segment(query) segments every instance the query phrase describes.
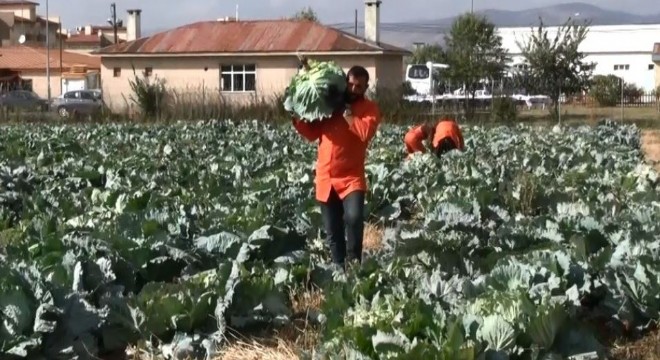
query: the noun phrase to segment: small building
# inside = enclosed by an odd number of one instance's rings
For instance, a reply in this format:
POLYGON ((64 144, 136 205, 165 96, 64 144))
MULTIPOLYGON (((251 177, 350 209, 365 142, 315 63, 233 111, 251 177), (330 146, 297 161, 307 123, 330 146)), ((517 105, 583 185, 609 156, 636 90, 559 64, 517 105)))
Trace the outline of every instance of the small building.
MULTIPOLYGON (((298 54, 319 60, 334 60, 347 71, 352 65, 362 65, 369 71, 372 85, 390 88, 400 87, 403 82, 403 57, 411 53, 407 50, 380 42, 380 1, 366 0, 365 5, 365 39, 312 21, 282 20, 249 20, 223 19, 193 23, 145 37, 104 48, 97 52, 101 57, 101 72, 104 100, 113 111, 124 111, 128 105, 125 101, 131 94, 130 82, 135 76, 165 79, 167 89, 182 93, 217 94, 225 100, 242 103, 257 100, 272 100, 281 95, 299 68, 298 54)), ((139 34, 139 12, 133 11, 135 18, 128 21, 128 32, 139 34)))
POLYGON ((61 23, 59 17, 52 17, 48 18, 38 15, 36 9, 39 4, 36 2, 24 0, 0 0, 0 40, 3 46, 9 46, 21 44, 26 45, 45 45, 47 34, 51 45, 57 44, 57 40, 61 23))
POLYGON ((24 83, 40 96, 44 98, 48 97, 48 77, 50 80, 51 97, 54 97, 64 92, 72 90, 93 89, 100 87, 100 57, 50 49, 49 58, 47 48, 19 45, 8 47, 0 47, 0 68, 11 74, 18 74, 24 83), (46 60, 50 58, 50 63, 46 60))
MULTIPOLYGON (((660 24, 645 24, 643 25, 616 25, 590 26, 586 38, 581 44, 579 50, 586 54, 585 61, 596 63, 593 73, 595 75, 615 75, 648 91, 655 89, 657 67, 650 59, 652 47, 660 35, 660 24)), ((516 27, 514 28, 499 28, 498 33, 502 36, 503 47, 509 51, 514 66, 523 64, 524 60, 516 41, 526 42, 537 28, 527 27, 516 27)), ((549 39, 554 39, 560 27, 548 25, 547 30, 549 39)))
MULTIPOLYGON (((88 25, 79 27, 72 31, 66 31, 63 38, 64 44, 64 48, 69 51, 89 54, 102 48, 115 44, 114 26, 103 26, 88 25)), ((117 26, 117 43, 122 43, 127 41, 127 28, 124 26, 117 26)))

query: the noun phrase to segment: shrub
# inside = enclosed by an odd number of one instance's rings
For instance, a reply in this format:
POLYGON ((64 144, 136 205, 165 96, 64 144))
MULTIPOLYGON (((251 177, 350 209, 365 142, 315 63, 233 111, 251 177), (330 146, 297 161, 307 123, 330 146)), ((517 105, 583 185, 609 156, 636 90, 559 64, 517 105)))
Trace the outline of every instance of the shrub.
POLYGON ((619 102, 621 95, 621 79, 614 75, 595 75, 592 80, 592 84, 589 93, 596 101, 599 106, 607 107, 608 106, 616 106, 619 102))
POLYGON ((133 93, 130 98, 141 110, 143 117, 148 118, 159 117, 163 106, 166 94, 165 80, 154 76, 153 80, 145 74, 140 77, 139 78, 133 66, 133 72, 134 76, 133 80, 128 80, 133 93))
POLYGON ((509 97, 495 97, 493 99, 491 117, 492 120, 498 122, 513 122, 517 120, 518 112, 517 104, 515 100, 509 97))
POLYGON ((640 87, 637 86, 629 83, 624 85, 623 93, 624 101, 632 103, 640 101, 641 98, 644 93, 644 90, 640 87))

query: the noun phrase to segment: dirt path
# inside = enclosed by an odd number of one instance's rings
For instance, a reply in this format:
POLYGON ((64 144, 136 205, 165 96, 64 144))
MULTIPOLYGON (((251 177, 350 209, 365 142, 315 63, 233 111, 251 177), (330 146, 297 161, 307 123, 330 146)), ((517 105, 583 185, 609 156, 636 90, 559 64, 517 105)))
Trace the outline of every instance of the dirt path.
POLYGON ((644 130, 641 137, 642 145, 642 149, 645 153, 648 161, 655 164, 656 170, 660 171, 660 130, 654 130, 644 130))

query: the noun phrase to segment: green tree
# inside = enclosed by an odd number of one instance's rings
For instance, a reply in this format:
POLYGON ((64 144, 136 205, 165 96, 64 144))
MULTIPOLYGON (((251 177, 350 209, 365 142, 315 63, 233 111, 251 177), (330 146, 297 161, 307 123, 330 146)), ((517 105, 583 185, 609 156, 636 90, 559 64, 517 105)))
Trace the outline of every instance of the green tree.
POLYGON ((412 56, 409 61, 410 64, 424 64, 429 61, 437 63, 446 63, 447 56, 445 52, 440 45, 436 44, 426 45, 421 46, 414 50, 412 56))
MULTIPOLYGON (((480 87, 480 83, 485 80, 498 80, 503 76, 508 58, 506 50, 502 46, 502 39, 497 33, 494 25, 484 17, 471 13, 459 16, 453 23, 450 32, 445 36, 446 46, 446 62, 449 67, 447 75, 451 81, 457 84, 464 84, 466 97, 473 96, 480 87)), ((465 107, 466 115, 472 115, 471 101, 465 101, 465 107)))
POLYGON ((569 96, 577 94, 588 89, 594 63, 585 62, 586 55, 579 50, 579 46, 586 37, 588 30, 588 24, 578 24, 570 18, 560 27, 552 40, 541 18, 539 25, 527 40, 516 40, 518 46, 528 65, 524 75, 527 79, 527 90, 549 96, 553 102, 551 111, 555 119, 559 119, 559 99, 562 94, 569 96))
POLYGON ((597 102, 599 106, 607 107, 608 106, 616 106, 621 98, 621 80, 618 76, 611 75, 597 75, 593 77, 589 91, 589 95, 597 102))
POLYGON ((292 20, 307 21, 320 22, 316 13, 310 6, 308 6, 304 8, 295 13, 291 18, 292 20))

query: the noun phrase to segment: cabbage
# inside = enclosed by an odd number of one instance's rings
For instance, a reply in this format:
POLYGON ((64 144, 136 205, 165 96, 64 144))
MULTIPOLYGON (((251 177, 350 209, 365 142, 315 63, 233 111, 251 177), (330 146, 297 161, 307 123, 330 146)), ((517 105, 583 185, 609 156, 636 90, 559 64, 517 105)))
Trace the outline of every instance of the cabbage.
POLYGON ((304 66, 292 79, 285 92, 286 98, 284 102, 284 108, 300 119, 307 122, 320 121, 330 117, 334 111, 345 105, 346 76, 342 68, 332 61, 324 62, 304 59, 302 61, 304 66))

